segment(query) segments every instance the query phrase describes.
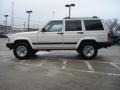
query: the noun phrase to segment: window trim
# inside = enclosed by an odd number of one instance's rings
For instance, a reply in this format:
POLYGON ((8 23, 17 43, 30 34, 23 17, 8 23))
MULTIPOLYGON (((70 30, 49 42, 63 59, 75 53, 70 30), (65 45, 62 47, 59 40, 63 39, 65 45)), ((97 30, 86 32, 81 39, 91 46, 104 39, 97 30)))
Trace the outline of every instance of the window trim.
POLYGON ((64 25, 64 31, 67 32, 82 32, 83 30, 82 20, 80 19, 78 20, 65 20, 64 23, 65 27, 64 25), (66 31, 66 21, 80 21, 81 23, 81 30, 68 31, 66 31))
MULTIPOLYGON (((48 22, 48 23, 44 28, 51 22, 62 22, 62 27, 61 31, 53 31, 56 32, 62 32, 63 31, 64 21, 62 20, 58 20, 60 21, 52 21, 48 22)), ((45 31, 45 32, 49 32, 54 33, 50 31, 45 31)), ((52 24, 52 26, 53 26, 53 25, 52 24)))
POLYGON ((94 29, 88 30, 86 28, 85 20, 86 21, 92 21, 92 18, 91 20, 89 20, 91 19, 83 20, 85 31, 105 31, 104 30, 104 25, 102 21, 97 19, 93 20, 94 21, 100 21, 102 25, 102 27, 103 29, 96 29, 92 30, 94 29))

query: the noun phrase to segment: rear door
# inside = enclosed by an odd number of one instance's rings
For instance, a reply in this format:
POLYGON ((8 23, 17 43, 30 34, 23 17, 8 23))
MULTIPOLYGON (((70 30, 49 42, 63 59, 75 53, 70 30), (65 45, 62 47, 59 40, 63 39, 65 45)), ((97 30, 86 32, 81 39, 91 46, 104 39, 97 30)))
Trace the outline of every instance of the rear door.
POLYGON ((81 39, 84 35, 83 26, 82 28, 83 25, 81 20, 65 20, 64 24, 65 23, 64 39, 64 48, 67 49, 75 49, 78 41, 80 40, 80 37, 81 39))

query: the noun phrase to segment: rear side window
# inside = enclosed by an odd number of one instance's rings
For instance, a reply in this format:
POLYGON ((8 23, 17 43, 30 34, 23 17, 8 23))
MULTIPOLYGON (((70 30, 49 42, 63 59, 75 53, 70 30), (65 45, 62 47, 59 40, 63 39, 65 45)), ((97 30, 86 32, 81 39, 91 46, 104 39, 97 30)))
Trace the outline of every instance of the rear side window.
POLYGON ((71 21, 66 21, 65 23, 65 27, 66 31, 82 31, 81 22, 81 20, 69 20, 71 21))
POLYGON ((84 20, 85 27, 87 31, 90 31, 95 30, 93 31, 100 30, 104 30, 103 27, 103 26, 100 20, 84 20))

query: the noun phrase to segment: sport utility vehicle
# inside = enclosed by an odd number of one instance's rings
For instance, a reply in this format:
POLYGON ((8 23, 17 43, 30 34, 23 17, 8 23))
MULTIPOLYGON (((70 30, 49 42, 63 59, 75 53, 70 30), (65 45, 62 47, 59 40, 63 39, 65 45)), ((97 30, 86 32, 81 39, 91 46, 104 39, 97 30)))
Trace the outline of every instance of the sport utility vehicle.
POLYGON ((29 57, 35 54, 37 51, 42 50, 47 50, 45 51, 54 50, 75 50, 85 59, 90 59, 95 58, 98 52, 98 49, 105 47, 105 48, 110 46, 112 45, 111 42, 109 31, 107 26, 104 22, 104 21, 98 18, 93 18, 89 17, 91 18, 75 18, 59 20, 53 20, 43 27, 43 29, 38 31, 30 32, 19 33, 11 35, 8 36, 8 41, 6 45, 11 49, 13 49, 13 52, 16 57, 20 59, 28 58, 29 57))

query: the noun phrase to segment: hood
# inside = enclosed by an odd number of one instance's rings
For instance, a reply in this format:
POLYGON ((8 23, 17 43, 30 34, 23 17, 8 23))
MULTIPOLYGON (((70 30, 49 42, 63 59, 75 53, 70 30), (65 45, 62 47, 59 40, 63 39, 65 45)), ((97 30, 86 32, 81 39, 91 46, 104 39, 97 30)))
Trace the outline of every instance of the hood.
POLYGON ((21 37, 34 35, 35 33, 35 36, 38 31, 33 31, 31 32, 21 32, 13 34, 8 35, 8 37, 11 36, 9 37, 14 36, 21 36, 21 37))

